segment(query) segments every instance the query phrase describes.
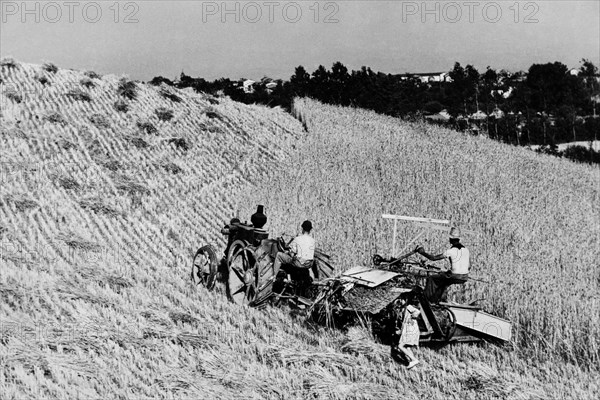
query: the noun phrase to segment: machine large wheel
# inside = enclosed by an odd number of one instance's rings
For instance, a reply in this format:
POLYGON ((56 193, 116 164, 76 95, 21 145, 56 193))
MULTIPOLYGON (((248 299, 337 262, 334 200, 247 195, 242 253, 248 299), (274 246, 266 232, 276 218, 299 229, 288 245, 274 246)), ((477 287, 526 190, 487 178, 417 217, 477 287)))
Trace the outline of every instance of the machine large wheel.
POLYGON ((261 259, 260 257, 256 264, 257 274, 257 282, 256 295, 251 305, 257 307, 259 307, 265 303, 271 296, 273 292, 273 284, 275 280, 274 261, 265 253, 261 259))
POLYGON ((216 280, 218 262, 215 248, 211 245, 206 245, 198 249, 193 259, 191 275, 191 278, 195 285, 201 285, 210 290, 213 290, 216 280))
POLYGON ((257 287, 257 271, 255 267, 255 261, 251 250, 247 248, 247 243, 237 239, 230 247, 228 257, 228 265, 229 269, 227 283, 227 294, 229 299, 236 304, 245 305, 252 305, 256 297, 257 287))

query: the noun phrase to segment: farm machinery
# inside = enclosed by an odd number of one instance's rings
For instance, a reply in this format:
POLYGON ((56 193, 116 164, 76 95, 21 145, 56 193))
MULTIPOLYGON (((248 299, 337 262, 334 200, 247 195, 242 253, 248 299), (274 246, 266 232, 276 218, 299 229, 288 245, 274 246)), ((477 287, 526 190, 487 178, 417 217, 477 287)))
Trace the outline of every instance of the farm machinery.
MULTIPOLYGON (((410 260, 411 256, 417 253, 417 248, 397 257, 385 258, 376 254, 372 257, 372 266, 359 266, 348 269, 339 276, 327 280, 309 309, 310 318, 325 325, 343 328, 361 321, 370 323, 374 335, 384 343, 390 342, 401 325, 406 306, 411 304, 419 309, 418 323, 420 332, 420 343, 436 346, 456 342, 472 342, 485 340, 500 344, 511 340, 512 328, 509 321, 484 312, 481 307, 473 304, 460 304, 442 301, 435 303, 430 302, 424 292, 425 283, 428 277, 439 272, 439 268, 428 264, 422 260, 410 260)), ((398 221, 410 221, 424 228, 446 231, 450 230, 450 221, 390 215, 383 215, 383 218, 394 220, 394 234, 392 254, 395 254, 395 239, 398 221)), ((416 241, 424 233, 422 232, 410 242, 416 241)))
POLYGON ((482 311, 481 307, 471 304, 459 304, 451 302, 430 303, 423 290, 425 280, 430 274, 437 273, 438 269, 423 262, 406 261, 404 257, 386 259, 375 254, 373 258, 374 267, 357 267, 349 269, 338 277, 328 280, 311 305, 310 316, 313 320, 328 326, 342 328, 362 321, 370 323, 374 335, 384 343, 389 342, 401 325, 405 307, 410 303, 421 311, 418 320, 421 344, 440 345, 455 342, 472 342, 486 340, 500 343, 511 340, 511 322, 482 311))
POLYGON ((278 252, 288 250, 288 244, 283 237, 270 238, 268 233, 254 224, 242 223, 236 217, 220 231, 229 239, 223 257, 219 260, 214 246, 206 245, 198 249, 193 259, 191 276, 194 283, 212 290, 218 280, 224 283, 227 296, 232 302, 253 307, 262 306, 272 300, 276 302, 286 301, 302 305, 311 305, 306 296, 311 296, 319 282, 332 276, 333 270, 329 262, 329 256, 318 249, 315 249, 315 259, 307 274, 296 274, 291 270, 282 268, 280 272, 274 270, 274 261, 278 252))
MULTIPOLYGON (((401 323, 405 307, 410 303, 421 311, 418 321, 421 344, 440 345, 455 342, 468 342, 486 340, 498 343, 510 341, 512 328, 509 321, 486 313, 478 305, 447 302, 430 303, 424 292, 425 282, 430 275, 437 273, 439 269, 420 260, 411 259, 417 250, 395 257, 386 258, 374 254, 371 266, 355 266, 334 277, 330 257, 319 250, 315 250, 315 259, 308 278, 295 275, 290 270, 274 271, 273 265, 277 252, 287 250, 287 245, 283 237, 272 239, 264 229, 233 219, 221 232, 229 238, 221 261, 217 259, 217 252, 212 245, 202 246, 195 254, 192 267, 192 281, 211 290, 217 281, 223 281, 228 299, 238 304, 259 307, 271 302, 277 304, 283 301, 305 310, 308 319, 331 327, 342 328, 366 321, 372 328, 374 335, 384 343, 390 342, 401 323)), ((410 221, 425 228, 449 231, 449 221, 387 215, 383 218, 394 220, 394 234, 392 254, 395 254, 396 225, 398 221, 410 221)))

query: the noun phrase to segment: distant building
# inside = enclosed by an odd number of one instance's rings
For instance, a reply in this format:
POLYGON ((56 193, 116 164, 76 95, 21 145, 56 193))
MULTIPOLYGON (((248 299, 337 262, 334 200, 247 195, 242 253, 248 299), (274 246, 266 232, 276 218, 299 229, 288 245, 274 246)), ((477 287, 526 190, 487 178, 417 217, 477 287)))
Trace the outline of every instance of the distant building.
POLYGON ((527 73, 523 71, 518 71, 518 72, 511 74, 511 79, 517 82, 523 82, 527 80, 527 73))
POLYGON ((478 110, 478 111, 470 115, 469 118, 473 120, 483 120, 487 118, 487 114, 484 112, 480 110, 478 110))
POLYGON ((271 81, 267 83, 266 82, 265 86, 267 93, 271 94, 273 90, 277 87, 278 83, 274 81, 271 81))
POLYGON ((507 99, 512 95, 514 91, 514 86, 513 88, 512 86, 505 90, 503 89, 493 90, 490 92, 492 96, 498 95, 496 96, 501 96, 505 99, 507 99))
POLYGON ((428 120, 440 122, 447 122, 451 119, 451 115, 448 113, 446 109, 444 109, 438 113, 424 117, 428 120))
POLYGON ((423 83, 446 82, 452 82, 448 72, 435 72, 431 73, 408 73, 396 75, 402 80, 407 80, 413 78, 417 78, 423 83))
POLYGON ((256 82, 253 80, 247 79, 242 81, 242 88, 244 92, 249 94, 254 93, 255 90, 254 85, 256 82))

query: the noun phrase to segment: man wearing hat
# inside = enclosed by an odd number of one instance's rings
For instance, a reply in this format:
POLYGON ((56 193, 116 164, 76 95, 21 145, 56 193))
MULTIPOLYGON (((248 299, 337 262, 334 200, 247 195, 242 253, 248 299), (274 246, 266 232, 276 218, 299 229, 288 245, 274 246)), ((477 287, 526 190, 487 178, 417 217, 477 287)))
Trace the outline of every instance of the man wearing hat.
POLYGON ((302 233, 292 240, 289 246, 290 250, 289 252, 278 252, 275 258, 274 267, 275 274, 276 276, 282 265, 290 265, 297 268, 308 271, 313 264, 315 245, 315 241, 310 233, 313 227, 311 222, 307 220, 301 224, 302 233))
POLYGON ((266 223, 267 221, 267 217, 264 213, 264 207, 263 205, 259 205, 258 204, 256 213, 254 213, 251 217, 251 222, 254 228, 257 229, 262 229, 266 223))
POLYGON ((445 301, 445 291, 447 287, 453 284, 464 284, 468 279, 468 275, 470 268, 470 255, 469 250, 460 243, 460 230, 453 226, 450 231, 449 238, 451 248, 440 254, 436 255, 427 254, 422 246, 418 246, 416 251, 420 254, 432 261, 436 261, 446 259, 449 261, 449 269, 438 274, 432 275, 427 279, 425 290, 425 294, 429 301, 436 304, 440 301, 445 301))

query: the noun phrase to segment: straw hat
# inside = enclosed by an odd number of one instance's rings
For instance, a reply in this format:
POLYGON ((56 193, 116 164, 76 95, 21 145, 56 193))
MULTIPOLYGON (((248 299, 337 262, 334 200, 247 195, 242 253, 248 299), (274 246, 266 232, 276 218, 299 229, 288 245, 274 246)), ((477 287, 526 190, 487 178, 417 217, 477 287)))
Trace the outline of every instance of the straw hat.
POLYGON ((460 232, 459 228, 456 227, 452 227, 450 230, 449 237, 452 239, 460 239, 460 232))

